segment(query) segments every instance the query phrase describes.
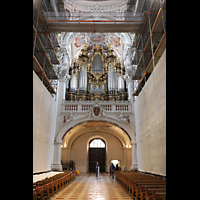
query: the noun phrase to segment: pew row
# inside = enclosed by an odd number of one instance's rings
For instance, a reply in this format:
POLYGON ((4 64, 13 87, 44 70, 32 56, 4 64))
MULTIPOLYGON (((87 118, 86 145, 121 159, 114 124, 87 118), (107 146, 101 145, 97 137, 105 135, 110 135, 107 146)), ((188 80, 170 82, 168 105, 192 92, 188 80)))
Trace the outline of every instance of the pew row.
POLYGON ((52 196, 57 192, 66 186, 75 178, 76 174, 76 172, 74 171, 71 172, 69 171, 64 173, 58 174, 57 175, 47 178, 43 179, 43 180, 33 183, 33 200, 44 200, 48 199, 52 196))
POLYGON ((165 200, 166 198, 166 180, 162 178, 155 177, 151 175, 148 175, 136 172, 116 172, 116 178, 117 180, 126 191, 134 200, 139 200, 137 199, 144 200, 165 200))

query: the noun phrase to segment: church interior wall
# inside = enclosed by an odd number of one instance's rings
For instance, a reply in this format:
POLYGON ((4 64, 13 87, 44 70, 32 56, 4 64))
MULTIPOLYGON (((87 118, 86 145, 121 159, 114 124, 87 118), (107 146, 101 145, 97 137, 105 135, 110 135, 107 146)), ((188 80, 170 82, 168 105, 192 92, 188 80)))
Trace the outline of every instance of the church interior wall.
POLYGON ((121 142, 114 136, 110 134, 98 131, 94 131, 96 132, 89 132, 82 135, 75 139, 71 147, 72 148, 62 148, 61 161, 66 161, 73 160, 75 163, 76 168, 82 172, 88 172, 88 166, 89 160, 88 162, 89 141, 93 138, 103 138, 106 143, 106 172, 109 172, 110 161, 113 160, 119 160, 121 164, 121 168, 124 169, 125 166, 128 170, 130 170, 131 162, 132 164, 131 148, 125 148, 123 147, 121 142))
POLYGON ((139 95, 136 99, 134 103, 135 113, 136 137, 137 148, 138 170, 151 173, 162 175, 166 176, 166 49, 162 55, 145 85, 139 95))
POLYGON ((33 173, 46 171, 51 170, 52 157, 53 155, 54 140, 55 118, 56 104, 55 100, 51 95, 38 77, 33 70, 33 126, 33 173))
MULTIPOLYGON (((122 170, 137 170, 165 176, 166 172, 166 43, 166 0, 160 1, 147 0, 141 1, 118 1, 114 5, 112 0, 102 1, 69 1, 65 0, 63 4, 55 5, 58 0, 42 1, 33 0, 33 7, 33 173, 42 172, 53 170, 61 171, 64 165, 60 162, 73 160, 80 172, 88 172, 89 164, 89 143, 90 139, 102 138, 106 143, 106 172, 109 172, 110 160, 119 160, 122 170), (100 25, 96 24, 93 32, 93 26, 83 24, 87 30, 77 26, 75 32, 70 31, 67 26, 60 28, 56 23, 62 24, 66 20, 86 20, 100 21, 102 17, 106 20, 123 21, 117 28, 113 24, 106 31, 105 27, 98 31, 100 25), (57 19, 62 16, 59 21, 49 22, 46 11, 53 11, 57 19), (126 28, 127 19, 132 26, 126 28), (49 82, 46 85, 45 79, 49 82), (134 25, 134 21, 139 22, 134 25), (67 11, 62 13, 63 9, 67 11)), ((104 25, 111 23, 103 21, 104 25)), ((49 16, 53 19, 53 12, 49 16)))

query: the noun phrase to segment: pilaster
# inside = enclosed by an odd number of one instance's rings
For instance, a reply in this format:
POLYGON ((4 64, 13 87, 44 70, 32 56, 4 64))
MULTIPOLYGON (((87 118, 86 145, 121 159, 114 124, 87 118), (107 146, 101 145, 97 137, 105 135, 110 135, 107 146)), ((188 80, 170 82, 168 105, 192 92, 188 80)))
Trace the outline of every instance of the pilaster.
POLYGON ((61 147, 62 143, 58 142, 55 142, 54 145, 54 149, 53 162, 51 167, 51 171, 52 170, 62 171, 61 158, 61 147))
POLYGON ((136 143, 131 143, 132 157, 132 159, 131 170, 134 171, 138 169, 137 156, 136 147, 136 143))

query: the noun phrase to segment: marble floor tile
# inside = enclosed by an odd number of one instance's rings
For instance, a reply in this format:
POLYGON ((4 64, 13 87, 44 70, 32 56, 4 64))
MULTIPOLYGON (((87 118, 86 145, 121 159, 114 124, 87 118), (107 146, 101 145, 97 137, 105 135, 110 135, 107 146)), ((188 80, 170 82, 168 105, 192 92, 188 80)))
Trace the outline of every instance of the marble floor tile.
POLYGON ((99 178, 95 177, 95 173, 80 173, 80 176, 76 177, 76 180, 72 182, 72 183, 61 190, 49 199, 54 200, 60 199, 67 200, 74 200, 72 199, 79 200, 124 200, 130 200, 132 199, 125 191, 117 182, 116 179, 112 179, 108 173, 100 173, 100 174, 99 178))

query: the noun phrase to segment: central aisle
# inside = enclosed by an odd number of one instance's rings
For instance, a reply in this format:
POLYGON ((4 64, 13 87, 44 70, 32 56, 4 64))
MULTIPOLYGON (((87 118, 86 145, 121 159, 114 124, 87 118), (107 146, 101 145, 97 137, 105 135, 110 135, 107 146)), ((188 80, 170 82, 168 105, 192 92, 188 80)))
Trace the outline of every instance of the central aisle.
POLYGON ((80 200, 107 200, 116 199, 120 200, 124 199, 131 200, 131 198, 125 191, 117 182, 116 179, 114 179, 110 178, 110 174, 106 173, 100 173, 99 179, 95 177, 95 173, 80 173, 80 176, 76 178, 77 179, 57 193, 51 198, 49 199, 54 200, 60 199, 67 200, 73 199, 80 200))

